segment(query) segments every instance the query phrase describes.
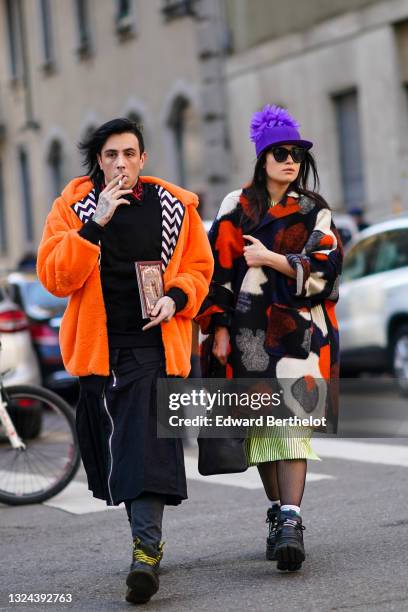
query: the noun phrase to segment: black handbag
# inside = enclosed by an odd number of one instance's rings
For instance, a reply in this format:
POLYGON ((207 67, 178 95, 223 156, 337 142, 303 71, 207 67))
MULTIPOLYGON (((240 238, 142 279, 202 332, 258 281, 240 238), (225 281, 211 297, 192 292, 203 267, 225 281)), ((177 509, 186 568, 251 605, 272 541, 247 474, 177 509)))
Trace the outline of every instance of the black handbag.
MULTIPOLYGON (((202 427, 198 439, 198 445, 199 449, 198 460, 198 469, 200 474, 205 475, 212 475, 244 472, 248 467, 248 463, 246 449, 246 437, 230 437, 226 438, 212 437, 203 437, 204 434, 209 434, 212 427, 202 427)), ((213 335, 211 334, 203 343, 201 354, 201 358, 202 376, 210 378, 225 378, 225 366, 222 366, 212 353, 213 335)))
POLYGON ((248 463, 246 451, 246 438, 206 438, 198 437, 199 454, 198 461, 198 467, 199 473, 205 476, 219 474, 237 473, 246 471, 248 467, 248 463))

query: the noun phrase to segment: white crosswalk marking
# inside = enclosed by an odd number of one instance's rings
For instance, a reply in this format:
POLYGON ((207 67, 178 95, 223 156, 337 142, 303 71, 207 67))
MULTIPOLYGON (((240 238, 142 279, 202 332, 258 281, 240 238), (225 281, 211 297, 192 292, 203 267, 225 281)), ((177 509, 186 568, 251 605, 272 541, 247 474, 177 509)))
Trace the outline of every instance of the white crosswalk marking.
POLYGON ((408 446, 388 444, 384 443, 370 443, 358 441, 352 441, 348 439, 318 438, 313 441, 313 447, 316 453, 321 457, 334 458, 371 463, 387 465, 394 465, 404 467, 408 467, 408 446))
POLYGON ((105 502, 93 497, 86 484, 75 481, 69 484, 63 491, 56 496, 45 502, 44 505, 66 511, 72 514, 84 514, 94 512, 99 512, 114 509, 122 508, 125 506, 107 506, 105 502))
MULTIPOLYGON (((203 476, 198 472, 197 463, 197 458, 185 456, 185 462, 187 477, 192 480, 200 481, 211 484, 232 486, 249 489, 259 489, 263 487, 257 470, 255 467, 249 469, 245 472, 233 474, 226 474, 211 476, 203 476)), ((307 475, 307 481, 310 482, 332 478, 332 476, 325 474, 317 474, 309 472, 307 475)))
MULTIPOLYGON (((316 438, 313 442, 314 449, 320 457, 363 462, 371 464, 393 465, 403 467, 408 467, 408 446, 380 443, 370 443, 345 439, 321 438, 316 438)), ((74 481, 61 493, 45 503, 48 507, 57 508, 73 514, 82 514, 117 509, 118 507, 108 507, 103 501, 93 498, 86 484, 82 482, 74 481)), ((197 466, 197 457, 187 454, 185 460, 187 479, 205 483, 226 486, 232 486, 247 489, 261 489, 262 485, 256 468, 250 468, 245 473, 211 476, 203 476, 199 474, 197 466)), ((334 478, 330 475, 312 472, 308 471, 307 482, 314 482, 334 478)), ((123 510, 123 503, 119 507, 123 510)), ((314 466, 311 461, 310 466, 314 466)))
MULTIPOLYGON (((118 506, 106 506, 105 502, 93 497, 85 483, 74 481, 65 488, 61 493, 44 503, 44 505, 66 511, 72 514, 82 514, 117 509, 118 506)), ((186 475, 189 480, 197 480, 209 484, 232 486, 248 489, 261 489, 262 485, 257 470, 254 468, 243 473, 212 476, 203 476, 199 474, 197 467, 197 457, 185 456, 186 475)), ((306 480, 309 482, 333 478, 325 474, 317 474, 309 473, 306 480)), ((123 503, 119 507, 123 509, 123 503)))

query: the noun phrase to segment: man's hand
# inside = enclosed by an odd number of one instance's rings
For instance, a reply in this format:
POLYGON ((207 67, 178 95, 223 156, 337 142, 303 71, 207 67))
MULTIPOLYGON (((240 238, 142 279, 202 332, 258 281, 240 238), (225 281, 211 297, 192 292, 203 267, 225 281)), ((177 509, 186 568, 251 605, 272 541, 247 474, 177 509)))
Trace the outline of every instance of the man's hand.
POLYGON ((150 316, 153 319, 141 329, 144 331, 158 325, 163 321, 169 322, 174 315, 176 310, 176 306, 174 301, 171 297, 167 296, 162 296, 157 302, 150 316))
POLYGON ((213 347, 212 351, 214 355, 221 364, 222 365, 226 365, 227 361, 227 357, 229 353, 230 349, 230 335, 228 329, 225 327, 217 327, 215 330, 213 347))
POLYGON ((269 264, 268 256, 271 252, 267 249, 261 241, 249 235, 244 235, 243 238, 250 241, 252 244, 244 247, 243 252, 246 262, 249 267, 258 267, 269 264))
POLYGON ((97 205, 92 219, 101 226, 105 226, 111 219, 117 207, 122 204, 129 205, 129 202, 125 199, 121 197, 126 194, 132 193, 132 189, 121 189, 123 178, 122 173, 110 181, 103 191, 100 193, 97 205))

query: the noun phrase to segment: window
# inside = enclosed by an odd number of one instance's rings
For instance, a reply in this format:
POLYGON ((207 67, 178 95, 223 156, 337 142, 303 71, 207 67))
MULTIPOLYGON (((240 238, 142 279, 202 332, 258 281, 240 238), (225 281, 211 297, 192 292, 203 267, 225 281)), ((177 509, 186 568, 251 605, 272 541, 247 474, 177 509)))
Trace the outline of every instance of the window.
POLYGON ((116 29, 119 34, 123 35, 130 34, 134 32, 134 11, 133 0, 116 0, 116 29))
POLYGON ((52 24, 50 8, 50 0, 40 0, 40 10, 42 33, 43 58, 44 68, 48 69, 52 67, 55 61, 52 28, 52 24))
POLYGON ((126 116, 130 120, 134 122, 141 131, 143 136, 144 143, 146 149, 146 135, 144 129, 143 120, 140 114, 134 111, 129 111, 126 116))
POLYGON ((355 206, 362 206, 365 200, 364 176, 358 108, 358 98, 356 90, 347 93, 333 97, 335 108, 337 124, 337 131, 339 147, 341 171, 341 177, 344 202, 347 208, 351 208, 355 206))
POLYGON ((62 146, 59 141, 53 141, 50 148, 48 159, 53 197, 59 196, 64 186, 63 181, 63 157, 62 146))
POLYGON ((408 228, 400 228, 402 229, 391 230, 368 238, 355 245, 348 253, 345 258, 342 277, 343 281, 353 280, 373 274, 389 271, 403 267, 408 266, 408 228))
POLYGON ((15 79, 22 77, 22 57, 21 34, 21 5, 14 0, 6 0, 5 4, 7 25, 9 51, 10 73, 12 78, 15 79))
POLYGON ((408 228, 389 231, 382 234, 373 264, 373 273, 379 273, 389 271, 403 267, 408 266, 408 228))
POLYGON ((24 147, 20 147, 18 153, 19 165, 20 169, 22 192, 22 198, 24 225, 24 238, 28 244, 26 246, 31 247, 34 237, 32 210, 32 202, 31 185, 29 173, 28 155, 24 147))
POLYGON ((162 12, 165 16, 167 20, 169 20, 189 15, 192 16, 194 15, 194 8, 195 0, 162 0, 162 12))
POLYGON ((180 98, 175 101, 171 118, 169 122, 173 132, 174 142, 175 164, 177 175, 177 180, 182 186, 186 185, 185 149, 185 116, 190 103, 184 98, 180 98))
POLYGON ((91 52, 92 48, 92 44, 90 30, 89 8, 89 4, 88 0, 75 0, 75 8, 77 25, 78 41, 77 51, 80 57, 87 57, 91 52))
MULTIPOLYGON (((38 317, 39 310, 46 311, 48 310, 50 315, 55 316, 61 316, 64 312, 67 305, 68 299, 55 296, 47 291, 38 279, 32 280, 27 279, 24 283, 18 284, 19 292, 20 302, 27 313, 35 318, 36 313, 38 317)), ((42 314, 47 314, 43 312, 42 314)))
POLYGON ((142 125, 142 121, 140 116, 137 112, 133 111, 131 111, 127 114, 127 118, 137 124, 137 126, 141 126, 142 125))
POLYGON ((372 263, 374 259, 374 255, 379 243, 379 239, 377 236, 373 236, 361 241, 352 248, 347 254, 344 261, 342 277, 343 282, 358 279, 373 273, 373 268, 372 263))
POLYGON ((117 18, 118 20, 125 19, 131 16, 131 0, 118 0, 118 11, 117 18))
POLYGON ((182 185, 182 186, 197 192, 202 192, 204 187, 202 176, 203 161, 202 156, 202 129, 201 118, 197 110, 185 95, 179 94, 174 101, 171 107, 168 123, 171 135, 173 156, 173 170, 174 180, 182 185))
POLYGON ((5 203, 5 198, 3 178, 3 169, 1 159, 0 162, 0 254, 5 254, 7 251, 7 233, 6 226, 5 203))

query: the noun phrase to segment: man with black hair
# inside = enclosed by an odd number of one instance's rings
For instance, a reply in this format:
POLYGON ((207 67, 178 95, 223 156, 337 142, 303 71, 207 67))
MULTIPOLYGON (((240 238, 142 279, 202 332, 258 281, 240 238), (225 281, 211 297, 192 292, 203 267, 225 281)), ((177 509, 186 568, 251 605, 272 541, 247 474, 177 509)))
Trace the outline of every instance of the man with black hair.
POLYGON ((90 490, 109 505, 125 503, 134 542, 131 568, 127 578, 127 602, 139 603, 147 602, 159 587, 158 569, 162 555, 162 518, 165 504, 177 505, 187 497, 182 440, 157 438, 157 415, 155 396, 157 378, 165 376, 187 376, 190 368, 191 323, 207 293, 213 267, 212 255, 204 228, 196 210, 198 199, 196 195, 155 177, 139 176, 146 160, 142 132, 129 119, 115 119, 104 124, 80 145, 89 176, 82 176, 71 181, 56 200, 47 218, 38 254, 37 274, 47 290, 58 296, 71 296, 61 325, 60 342, 64 364, 70 373, 80 377, 80 394, 76 418, 79 441, 90 490), (157 302, 149 318, 144 318, 134 262, 159 261, 163 276, 164 294, 157 302))

